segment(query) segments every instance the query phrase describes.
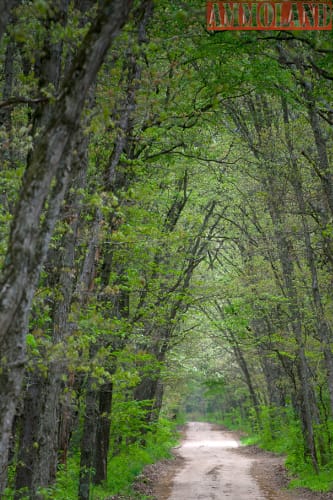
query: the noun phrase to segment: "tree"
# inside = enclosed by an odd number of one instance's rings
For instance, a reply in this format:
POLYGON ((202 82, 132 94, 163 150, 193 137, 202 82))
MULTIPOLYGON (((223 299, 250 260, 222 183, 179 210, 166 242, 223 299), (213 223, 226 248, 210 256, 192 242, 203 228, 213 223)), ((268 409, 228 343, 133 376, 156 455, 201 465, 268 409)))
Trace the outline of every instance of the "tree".
MULTIPOLYGON (((74 478, 65 495, 87 499, 113 482, 107 475, 108 464, 150 443, 152 433, 159 431, 159 414, 174 415, 182 404, 194 413, 195 406, 259 433, 266 444, 277 446, 280 425, 290 442, 297 435, 294 456, 318 470, 331 462, 332 377, 331 288, 332 262, 331 185, 331 33, 207 33, 203 27, 202 4, 197 0, 186 6, 173 0, 120 2, 67 1, 7 4, 3 21, 7 28, 0 47, 4 70, 0 108, 2 152, 0 232, 0 254, 3 271, 0 299, 1 387, 0 414, 5 420, 2 449, 8 449, 10 432, 11 479, 16 473, 16 499, 24 495, 24 487, 32 498, 42 498, 46 487, 55 498, 67 471, 57 469, 60 462, 74 478), (16 405, 20 414, 12 421, 16 405)), ((3 490, 8 460, 2 453, 3 490)))
POLYGON ((5 268, 1 277, 0 308, 1 351, 2 355, 0 424, 1 485, 0 490, 4 490, 8 447, 12 422, 21 387, 24 370, 25 348, 25 340, 29 310, 41 269, 67 186, 71 167, 71 153, 76 126, 80 118, 87 93, 104 59, 107 50, 127 19, 132 2, 122 2, 115 1, 102 4, 66 75, 55 103, 50 106, 49 116, 29 158, 23 181, 20 198, 17 205, 11 228, 5 268), (47 209, 42 219, 43 208, 47 209), (52 180, 56 184, 51 187, 52 180))

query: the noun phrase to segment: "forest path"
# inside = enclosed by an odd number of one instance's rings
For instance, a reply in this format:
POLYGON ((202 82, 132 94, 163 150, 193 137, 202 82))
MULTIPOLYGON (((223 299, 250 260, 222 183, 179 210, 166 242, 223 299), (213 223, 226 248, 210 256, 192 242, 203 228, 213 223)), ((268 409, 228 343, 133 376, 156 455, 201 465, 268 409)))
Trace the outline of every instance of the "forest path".
MULTIPOLYGON (((285 500, 292 498, 297 498, 282 490, 274 489, 269 477, 262 478, 262 469, 258 468, 260 458, 242 453, 239 448, 240 444, 234 432, 219 429, 212 424, 199 422, 189 422, 186 427, 186 435, 180 447, 176 450, 177 454, 183 461, 182 465, 173 477, 168 488, 163 488, 163 484, 156 497, 160 500, 285 500)), ((278 466, 280 459, 275 457, 265 457, 263 464, 268 475, 272 465, 278 466), (272 459, 272 464, 268 463, 272 459)))

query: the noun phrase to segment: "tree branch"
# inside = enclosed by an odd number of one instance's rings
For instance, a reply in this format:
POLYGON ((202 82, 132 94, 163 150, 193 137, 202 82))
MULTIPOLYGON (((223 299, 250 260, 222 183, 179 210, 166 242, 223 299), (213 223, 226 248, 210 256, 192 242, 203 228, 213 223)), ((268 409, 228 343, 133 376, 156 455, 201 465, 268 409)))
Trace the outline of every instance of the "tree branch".
POLYGON ((28 98, 21 96, 15 96, 17 97, 12 97, 4 101, 0 101, 0 108, 13 107, 20 104, 30 104, 28 105, 37 104, 42 102, 46 102, 50 99, 46 97, 32 98, 28 98))

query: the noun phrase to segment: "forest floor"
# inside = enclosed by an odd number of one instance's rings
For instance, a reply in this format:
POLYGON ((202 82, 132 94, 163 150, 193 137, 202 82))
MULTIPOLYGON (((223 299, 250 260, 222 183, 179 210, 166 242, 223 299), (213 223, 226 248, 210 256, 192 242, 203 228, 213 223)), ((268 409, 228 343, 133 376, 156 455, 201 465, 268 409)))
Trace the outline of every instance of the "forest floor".
POLYGON ((234 432, 228 431, 218 426, 206 423, 190 422, 186 426, 182 442, 179 447, 174 450, 174 459, 162 461, 147 467, 137 480, 135 487, 138 494, 146 495, 155 500, 326 500, 333 499, 333 493, 316 493, 305 489, 287 490, 288 480, 283 457, 264 451, 254 446, 240 446, 239 436, 234 432))

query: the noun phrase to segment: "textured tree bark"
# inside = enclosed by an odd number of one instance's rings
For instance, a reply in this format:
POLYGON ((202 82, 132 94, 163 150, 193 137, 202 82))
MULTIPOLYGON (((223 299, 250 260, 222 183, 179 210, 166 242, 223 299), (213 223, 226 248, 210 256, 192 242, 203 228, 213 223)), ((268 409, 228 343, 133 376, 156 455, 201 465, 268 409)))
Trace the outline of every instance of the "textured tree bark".
POLYGON ((19 0, 0 0, 0 13, 1 11, 0 20, 0 40, 5 32, 10 18, 11 11, 21 3, 21 1, 19 0))
MULTIPOLYGON (((81 500, 89 500, 90 496, 90 487, 95 475, 95 463, 97 440, 97 432, 99 412, 99 385, 91 372, 87 378, 85 397, 85 411, 83 425, 83 430, 80 445, 80 467, 78 497, 81 500)), ((88 248, 83 265, 81 276, 77 290, 80 296, 83 307, 88 303, 89 295, 94 279, 96 271, 96 254, 99 243, 99 235, 101 216, 98 210, 93 224, 92 237, 89 243, 88 248)), ((100 346, 98 339, 90 348, 90 358, 93 359, 97 352, 100 346)))
POLYGON ((0 280, 0 350, 1 354, 0 393, 0 493, 4 490, 6 480, 8 448, 14 414, 22 384, 25 360, 25 339, 31 303, 53 231, 66 190, 70 171, 70 153, 76 128, 82 111, 86 95, 104 59, 107 50, 127 19, 132 5, 132 1, 114 0, 110 2, 105 0, 101 5, 97 15, 80 47, 61 88, 60 95, 55 104, 51 105, 49 118, 36 143, 28 162, 18 203, 12 223, 5 268, 0 280), (46 209, 45 218, 41 218, 46 209), (53 179, 56 183, 51 187, 53 179))
POLYGON ((90 375, 87 382, 85 414, 83 430, 81 439, 80 454, 80 472, 79 481, 78 500, 90 500, 90 487, 94 474, 93 468, 96 449, 96 427, 98 412, 98 394, 96 388, 96 380, 90 375))
MULTIPOLYGON (((13 149, 11 141, 12 137, 12 129, 11 108, 5 108, 0 110, 0 126, 6 131, 6 136, 0 142, 0 171, 7 166, 14 168, 13 161, 13 149)), ((4 66, 4 81, 2 93, 2 98, 5 102, 12 94, 15 46, 13 41, 9 40, 7 44, 4 66)), ((2 188, 0 195, 0 214, 4 208, 4 210, 10 212, 9 202, 7 194, 2 188)))
MULTIPOLYGON (((6 51, 4 67, 4 82, 2 96, 4 102, 12 96, 12 92, 14 72, 14 66, 15 46, 14 41, 10 39, 7 44, 6 51)), ((6 131, 8 140, 9 142, 12 136, 11 109, 9 108, 5 108, 0 110, 0 125, 3 125, 6 131)), ((2 161, 6 160, 9 161, 11 160, 12 152, 11 143, 6 144, 1 153, 1 159, 0 170, 2 167, 2 161)))
MULTIPOLYGON (((19 461, 16 473, 16 481, 21 487, 25 486, 33 496, 37 497, 36 492, 40 486, 47 487, 55 480, 59 454, 59 445, 60 421, 64 422, 60 412, 64 409, 60 402, 64 387, 63 377, 68 371, 65 359, 48 364, 47 377, 35 376, 35 383, 41 408, 34 424, 35 447, 31 446, 30 450, 31 456, 29 469, 22 475, 21 464, 23 460, 19 461)), ((47 285, 55 290, 55 297, 52 314, 52 322, 53 330, 52 341, 55 346, 60 343, 69 335, 68 317, 77 277, 75 271, 76 246, 80 222, 81 194, 76 193, 72 194, 67 194, 65 207, 62 213, 62 219, 68 220, 69 228, 60 242, 61 249, 49 251, 45 266, 46 271, 52 270, 53 281, 47 285)), ((76 154, 73 160, 73 171, 75 175, 69 185, 74 189, 79 189, 85 187, 86 175, 88 164, 87 154, 88 138, 79 130, 75 148, 76 154)), ((30 418, 28 413, 24 412, 21 419, 26 430, 25 420, 30 418)), ((67 449, 68 443, 63 440, 61 444, 62 449, 67 449)), ((25 437, 23 433, 21 439, 24 443, 25 437)), ((27 455, 29 450, 25 447, 27 455)), ((61 436, 65 439, 64 432, 61 436)), ((69 432, 66 437, 69 439, 69 432)))
MULTIPOLYGON (((141 407, 145 412, 145 417, 140 430, 140 435, 138 439, 143 446, 146 444, 145 435, 147 433, 149 426, 158 420, 163 400, 163 384, 161 378, 161 369, 157 364, 156 367, 151 370, 151 373, 146 374, 135 388, 133 392, 133 398, 141 403, 141 407)), ((165 359, 166 351, 164 353, 159 355, 159 362, 163 363, 165 359)), ((151 354, 151 350, 147 352, 151 354)))
POLYGON ((95 474, 93 480, 94 484, 99 484, 107 478, 107 468, 110 438, 111 414, 112 402, 113 384, 109 382, 101 387, 99 391, 99 403, 97 420, 96 441, 96 451, 94 464, 95 474))
POLYGON ((31 473, 36 455, 38 440, 37 436, 39 417, 42 407, 42 402, 40 396, 40 378, 35 375, 28 379, 24 403, 23 412, 24 418, 20 420, 20 430, 19 443, 15 484, 15 500, 26 496, 31 489, 32 480, 31 473))
POLYGON ((32 380, 33 386, 27 389, 25 397, 24 412, 22 422, 22 433, 20 440, 18 462, 16 473, 15 489, 16 489, 16 498, 26 497, 28 494, 36 500, 41 497, 36 493, 39 486, 47 486, 55 479, 57 460, 57 447, 54 441, 54 435, 57 429, 58 419, 59 378, 54 376, 51 369, 52 378, 45 379, 42 374, 35 375, 32 380), (40 466, 39 471, 36 466, 40 466))
MULTIPOLYGON (((46 487, 54 482, 58 463, 59 439, 60 402, 64 387, 63 376, 69 372, 65 361, 60 360, 49 364, 47 380, 41 380, 40 391, 40 397, 43 402, 43 406, 40 414, 37 428, 38 432, 38 450, 31 471, 32 478, 31 487, 32 494, 36 496, 36 492, 39 487, 46 487)), ((64 341, 70 332, 68 320, 75 284, 76 276, 74 270, 75 265, 76 247, 80 217, 79 196, 74 196, 73 200, 67 200, 66 210, 68 210, 67 216, 73 218, 70 229, 65 235, 62 242, 63 252, 55 252, 47 262, 47 266, 58 269, 58 278, 55 287, 57 298, 55 302, 52 316, 53 328, 53 340, 54 346, 64 341)), ((88 164, 86 156, 87 140, 83 135, 80 142, 76 147, 77 151, 83 150, 75 162, 80 163, 81 171, 72 184, 76 187, 83 186, 88 164)), ((76 172, 77 167, 73 167, 76 172)))
MULTIPOLYGON (((19 460, 16 470, 16 484, 18 488, 25 488, 32 496, 36 496, 37 486, 48 486, 47 477, 55 477, 56 467, 55 457, 57 453, 56 446, 50 446, 57 427, 57 412, 56 401, 59 396, 59 373, 55 372, 55 366, 48 366, 48 377, 42 376, 37 368, 33 376, 34 382, 34 392, 40 408, 38 415, 35 419, 34 426, 34 441, 28 446, 24 446, 25 454, 24 460, 19 460), (43 478, 40 482, 36 481, 36 470, 38 477, 43 478), (29 463, 29 467, 25 467, 24 462, 29 463)), ((53 22, 65 24, 67 16, 67 10, 68 4, 67 0, 56 0, 51 19, 48 15, 42 22, 46 33, 41 51, 36 50, 35 77, 38 81, 38 87, 41 92, 49 83, 53 86, 56 92, 59 90, 60 76, 62 64, 62 42, 51 43, 50 29, 53 22)), ((47 121, 52 108, 47 104, 39 104, 35 108, 32 120, 33 130, 38 131, 47 121)), ((29 427, 26 423, 32 417, 25 411, 21 417, 23 429, 20 438, 19 447, 29 439, 29 427)), ((61 254, 57 253, 57 261, 53 261, 53 269, 61 269, 58 260, 61 254)), ((29 385, 25 395, 25 401, 30 398, 29 385)))
POLYGON ((70 439, 77 417, 73 407, 74 405, 73 389, 75 385, 75 375, 72 371, 68 373, 68 378, 66 386, 66 394, 63 393, 61 398, 59 410, 58 435, 58 462, 63 465, 67 465, 67 461, 70 439))

